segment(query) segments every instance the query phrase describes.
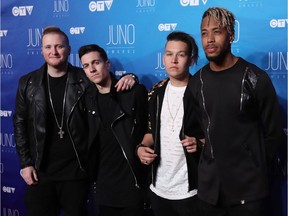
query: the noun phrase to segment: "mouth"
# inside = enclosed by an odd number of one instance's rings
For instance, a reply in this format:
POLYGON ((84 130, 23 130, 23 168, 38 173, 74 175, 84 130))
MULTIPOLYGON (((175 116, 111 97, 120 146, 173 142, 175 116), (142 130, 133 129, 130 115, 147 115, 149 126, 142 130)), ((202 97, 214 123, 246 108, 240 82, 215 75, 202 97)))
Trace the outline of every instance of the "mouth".
POLYGON ((212 45, 208 46, 205 48, 206 53, 207 52, 208 53, 212 53, 216 51, 217 47, 215 46, 210 46, 212 45))
POLYGON ((61 57, 57 56, 54 56, 50 57, 50 59, 59 59, 61 57))
POLYGON ((91 74, 90 77, 93 78, 97 78, 98 76, 98 74, 91 74))
POLYGON ((175 66, 172 67, 170 67, 170 70, 177 70, 179 68, 175 66))

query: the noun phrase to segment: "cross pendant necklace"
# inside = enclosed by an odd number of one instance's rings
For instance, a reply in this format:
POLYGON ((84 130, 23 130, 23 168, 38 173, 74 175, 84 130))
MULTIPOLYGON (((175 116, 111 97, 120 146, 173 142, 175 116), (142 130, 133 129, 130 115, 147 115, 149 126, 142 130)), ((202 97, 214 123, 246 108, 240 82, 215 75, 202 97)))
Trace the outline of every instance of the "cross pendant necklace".
POLYGON ((47 77, 48 91, 49 99, 53 114, 54 117, 58 128, 59 130, 58 132, 60 140, 61 139, 63 139, 64 135, 63 127, 64 119, 64 115, 66 100, 67 89, 68 83, 68 75, 67 77, 65 87, 63 99, 62 108, 61 123, 59 124, 55 111, 53 104, 51 93, 49 77, 48 71, 47 73, 47 77))
POLYGON ((60 139, 62 139, 64 134, 64 130, 63 132, 62 128, 59 128, 59 132, 58 132, 60 139))

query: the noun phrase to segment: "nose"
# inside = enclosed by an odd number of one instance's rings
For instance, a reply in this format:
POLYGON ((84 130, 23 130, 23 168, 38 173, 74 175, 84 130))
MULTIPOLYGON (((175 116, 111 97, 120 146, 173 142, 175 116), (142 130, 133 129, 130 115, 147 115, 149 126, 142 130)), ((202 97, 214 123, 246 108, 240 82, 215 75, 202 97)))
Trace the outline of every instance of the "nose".
POLYGON ((51 50, 53 54, 58 54, 58 52, 57 47, 52 47, 51 50))
POLYGON ((177 55, 173 55, 171 59, 171 62, 175 64, 178 63, 178 59, 177 55))
POLYGON ((207 37, 207 42, 209 43, 214 42, 215 39, 213 34, 211 33, 209 33, 207 37))
POLYGON ((94 73, 96 70, 96 69, 93 65, 92 63, 90 66, 89 64, 89 69, 90 73, 94 73))

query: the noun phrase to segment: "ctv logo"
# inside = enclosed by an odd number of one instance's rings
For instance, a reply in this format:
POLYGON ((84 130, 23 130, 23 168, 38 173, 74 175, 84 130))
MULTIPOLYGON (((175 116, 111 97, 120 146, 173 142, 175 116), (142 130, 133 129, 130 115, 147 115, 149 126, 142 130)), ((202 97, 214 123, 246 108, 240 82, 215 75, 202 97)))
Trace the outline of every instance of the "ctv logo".
POLYGON ((158 25, 158 30, 161 31, 174 31, 176 29, 177 25, 177 23, 162 23, 158 25))
POLYGON ((0 117, 11 117, 12 113, 12 111, 6 110, 0 110, 0 117))
POLYGON ((83 34, 85 30, 85 27, 71 27, 70 30, 70 34, 73 34, 71 35, 76 34, 83 34))
POLYGON ((106 7, 109 11, 113 3, 113 0, 107 0, 105 1, 91 1, 89 4, 89 9, 91 12, 100 11, 98 12, 105 11, 105 5, 106 7))
POLYGON ((270 27, 273 28, 283 28, 287 27, 288 21, 288 19, 272 19, 270 22, 270 27))
POLYGON ((116 70, 115 73, 115 75, 120 77, 127 73, 125 70, 116 70))
POLYGON ((0 37, 2 37, 7 36, 8 30, 0 30, 0 37))
MULTIPOLYGON (((200 5, 199 0, 180 0, 180 4, 183 6, 199 6, 200 5)), ((208 0, 202 0, 202 1, 205 6, 208 0)))
POLYGON ((33 6, 22 6, 16 7, 16 6, 12 8, 12 14, 15 16, 24 16, 31 15, 33 10, 33 6))
POLYGON ((4 193, 14 193, 15 192, 15 188, 13 187, 11 187, 3 186, 2 189, 4 193))

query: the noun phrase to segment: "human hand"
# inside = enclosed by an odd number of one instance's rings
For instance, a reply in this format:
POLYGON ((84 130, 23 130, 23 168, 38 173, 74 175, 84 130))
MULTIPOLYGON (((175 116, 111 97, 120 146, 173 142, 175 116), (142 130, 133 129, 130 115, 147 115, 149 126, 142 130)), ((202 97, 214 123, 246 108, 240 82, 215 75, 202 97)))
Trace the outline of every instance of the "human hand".
POLYGON ((190 137, 186 135, 185 136, 183 140, 181 140, 181 145, 182 143, 183 147, 185 147, 188 153, 193 153, 197 151, 197 141, 195 137, 190 137))
POLYGON ((134 77, 136 77, 132 74, 128 74, 130 75, 123 76, 116 84, 115 87, 117 92, 118 92, 131 89, 135 84, 136 82, 134 77))
POLYGON ((37 173, 34 167, 32 166, 28 166, 30 167, 26 167, 20 170, 20 174, 26 183, 27 185, 31 185, 39 183, 38 182, 38 180, 37 173))
POLYGON ((148 165, 152 163, 157 156, 157 154, 154 154, 154 150, 149 147, 141 146, 137 148, 137 154, 141 162, 142 163, 146 165, 148 165))

